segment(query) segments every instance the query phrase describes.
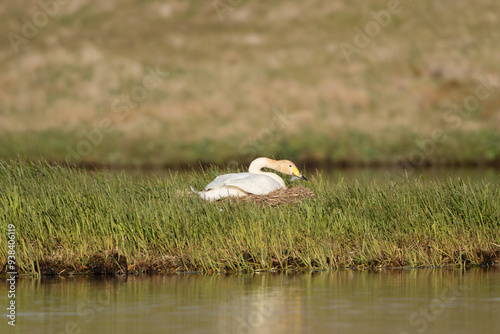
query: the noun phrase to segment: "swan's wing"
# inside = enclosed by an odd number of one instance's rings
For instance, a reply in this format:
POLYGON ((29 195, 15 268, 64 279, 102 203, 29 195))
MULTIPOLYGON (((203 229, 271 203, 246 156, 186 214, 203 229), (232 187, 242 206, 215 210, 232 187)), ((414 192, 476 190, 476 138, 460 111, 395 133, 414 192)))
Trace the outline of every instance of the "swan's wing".
POLYGON ((212 201, 221 199, 228 196, 232 197, 236 197, 245 196, 249 194, 245 192, 238 188, 229 186, 227 187, 205 191, 203 191, 198 193, 202 199, 212 201))
POLYGON ((249 173, 243 172, 245 173, 233 173, 221 175, 217 177, 210 183, 206 186, 204 190, 206 191, 214 189, 218 189, 226 186, 227 182, 234 181, 247 177, 251 174, 249 173))
POLYGON ((266 194, 282 187, 282 185, 276 180, 266 175, 244 172, 246 173, 234 173, 217 176, 212 182, 208 184, 204 191, 206 191, 232 187, 240 189, 247 193, 259 195, 266 194))
POLYGON ((244 177, 230 179, 226 181, 226 186, 235 187, 239 188, 248 193, 259 195, 267 194, 273 191, 281 188, 282 186, 278 181, 266 175, 246 173, 249 174, 244 177))

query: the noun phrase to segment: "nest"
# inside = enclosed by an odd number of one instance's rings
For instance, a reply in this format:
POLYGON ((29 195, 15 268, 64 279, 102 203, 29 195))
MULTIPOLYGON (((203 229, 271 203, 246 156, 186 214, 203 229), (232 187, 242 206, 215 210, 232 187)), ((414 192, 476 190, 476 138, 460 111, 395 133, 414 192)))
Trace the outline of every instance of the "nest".
POLYGON ((297 186, 299 187, 295 187, 286 189, 279 189, 265 195, 256 195, 250 194, 246 196, 242 197, 227 197, 218 201, 221 202, 255 202, 259 206, 264 205, 268 205, 273 207, 281 205, 296 204, 307 198, 311 198, 315 197, 314 192, 308 188, 297 186))

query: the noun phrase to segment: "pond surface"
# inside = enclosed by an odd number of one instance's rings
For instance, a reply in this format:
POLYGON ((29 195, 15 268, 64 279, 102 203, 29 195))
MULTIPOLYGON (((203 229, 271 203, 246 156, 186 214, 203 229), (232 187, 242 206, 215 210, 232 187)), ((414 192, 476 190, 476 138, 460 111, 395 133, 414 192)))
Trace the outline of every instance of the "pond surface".
MULTIPOLYGON (((349 182, 355 181, 362 182, 375 182, 379 183, 392 182, 400 182, 406 179, 413 180, 427 181, 434 180, 443 180, 446 178, 469 180, 474 181, 482 181, 494 183, 500 183, 500 169, 492 168, 428 168, 409 170, 407 171, 400 168, 342 168, 329 170, 305 169, 300 170, 311 180, 320 175, 325 180, 336 183, 343 179, 349 182)), ((145 170, 137 169, 124 170, 129 175, 139 178, 146 176, 164 177, 168 175, 168 169, 149 169, 145 170)), ((121 170, 115 170, 117 173, 121 170)))
POLYGON ((447 178, 455 179, 460 178, 465 180, 478 181, 485 181, 495 183, 500 183, 500 170, 493 168, 434 168, 418 169, 406 171, 402 169, 392 168, 394 169, 374 168, 360 168, 356 169, 344 169, 321 172, 321 174, 329 176, 331 180, 335 181, 341 178, 349 180, 385 182, 389 181, 396 182, 403 181, 406 177, 410 180, 418 179, 422 181, 437 180, 443 180, 447 178))
MULTIPOLYGON (((95 279, 76 277, 65 278, 19 279, 16 285, 16 328, 9 326, 3 316, 0 333, 385 333, 498 333, 500 326, 500 268, 496 266, 488 269, 433 269, 338 270, 327 272, 315 272, 275 274, 264 273, 258 274, 209 275, 187 274, 95 279)), ((7 287, 3 278, 0 287, 0 303, 4 311, 8 304, 7 287)))

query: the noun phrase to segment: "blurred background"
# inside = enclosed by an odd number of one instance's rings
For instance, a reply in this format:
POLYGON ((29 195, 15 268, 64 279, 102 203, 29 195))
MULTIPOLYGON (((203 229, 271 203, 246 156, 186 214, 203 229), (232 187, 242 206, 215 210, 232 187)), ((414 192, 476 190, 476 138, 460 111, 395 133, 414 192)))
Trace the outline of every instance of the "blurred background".
POLYGON ((2 44, 0 50, 0 159, 23 156, 90 165, 176 167, 192 164, 246 165, 257 156, 281 158, 323 167, 393 165, 419 167, 429 165, 500 165, 500 2, 491 0, 469 1, 400 0, 310 1, 303 3, 276 0, 271 2, 232 0, 198 1, 108 1, 100 3, 83 0, 4 1, 0 6, 2 44))

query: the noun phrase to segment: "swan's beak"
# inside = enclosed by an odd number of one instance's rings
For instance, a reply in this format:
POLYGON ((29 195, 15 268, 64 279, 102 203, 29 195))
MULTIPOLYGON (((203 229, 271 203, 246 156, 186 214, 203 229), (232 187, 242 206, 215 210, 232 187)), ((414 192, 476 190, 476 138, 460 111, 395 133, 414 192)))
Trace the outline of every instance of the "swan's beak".
POLYGON ((293 167, 292 172, 292 174, 298 178, 308 181, 308 179, 300 173, 298 169, 295 167, 293 167))

